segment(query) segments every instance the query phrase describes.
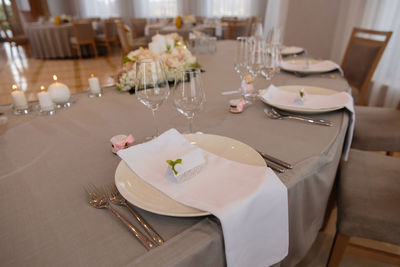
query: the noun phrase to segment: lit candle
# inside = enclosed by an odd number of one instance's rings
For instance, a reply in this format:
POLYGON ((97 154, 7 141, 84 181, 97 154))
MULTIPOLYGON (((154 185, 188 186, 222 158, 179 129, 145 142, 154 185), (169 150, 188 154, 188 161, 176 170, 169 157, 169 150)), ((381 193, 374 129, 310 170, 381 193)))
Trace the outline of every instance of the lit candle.
POLYGON ((41 110, 47 111, 52 110, 54 110, 54 104, 51 98, 49 93, 46 91, 44 86, 41 86, 41 92, 39 92, 37 96, 38 96, 40 106, 41 110))
POLYGON ((64 84, 59 82, 57 82, 57 76, 55 75, 53 75, 53 79, 55 82, 51 84, 48 88, 48 92, 53 102, 57 104, 63 104, 67 103, 70 97, 70 91, 68 87, 64 84))
POLYGON ((15 107, 15 108, 20 109, 27 109, 28 107, 28 105, 24 92, 18 89, 19 88, 15 85, 13 85, 12 88, 13 90, 11 94, 12 95, 15 107))
POLYGON ((88 79, 90 87, 90 90, 92 94, 99 94, 100 92, 100 88, 99 79, 96 77, 94 77, 94 74, 91 74, 89 79, 88 79))

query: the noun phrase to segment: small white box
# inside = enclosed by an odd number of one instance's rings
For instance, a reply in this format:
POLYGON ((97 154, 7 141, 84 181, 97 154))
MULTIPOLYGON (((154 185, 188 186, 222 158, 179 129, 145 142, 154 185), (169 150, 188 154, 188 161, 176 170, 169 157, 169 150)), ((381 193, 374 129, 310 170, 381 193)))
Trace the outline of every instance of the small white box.
POLYGON ((181 159, 181 163, 177 163, 174 165, 175 173, 171 165, 169 165, 167 173, 167 178, 171 178, 179 183, 183 182, 195 176, 200 172, 202 167, 206 163, 201 149, 198 148, 178 158, 181 159))

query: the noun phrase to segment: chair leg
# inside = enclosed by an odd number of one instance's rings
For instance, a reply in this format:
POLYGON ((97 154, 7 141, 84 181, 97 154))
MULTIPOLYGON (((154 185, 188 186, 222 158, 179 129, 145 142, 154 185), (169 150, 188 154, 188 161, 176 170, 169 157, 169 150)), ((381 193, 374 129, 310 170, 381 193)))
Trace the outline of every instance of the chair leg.
POLYGON ((81 47, 79 44, 77 47, 77 51, 79 59, 82 59, 81 47))
POLYGON ((95 43, 92 43, 93 51, 94 49, 95 58, 99 57, 98 56, 97 48, 96 47, 95 43))
POLYGON ((108 42, 106 42, 107 54, 108 55, 110 55, 111 51, 110 43, 108 42))
POLYGON ((350 237, 341 234, 337 232, 335 236, 334 241, 329 257, 327 265, 327 267, 337 267, 339 266, 341 261, 347 245, 349 241, 350 237))

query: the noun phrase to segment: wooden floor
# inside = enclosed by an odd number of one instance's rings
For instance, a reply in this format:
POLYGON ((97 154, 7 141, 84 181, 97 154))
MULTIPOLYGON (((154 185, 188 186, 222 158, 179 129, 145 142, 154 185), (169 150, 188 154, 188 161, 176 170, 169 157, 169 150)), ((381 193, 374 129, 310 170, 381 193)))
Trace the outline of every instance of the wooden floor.
MULTIPOLYGON (((114 75, 121 66, 121 52, 116 47, 111 55, 96 58, 82 59, 69 59, 43 60, 27 57, 27 53, 20 47, 11 46, 7 43, 0 43, 0 105, 10 104, 12 101, 10 93, 12 85, 15 84, 20 88, 25 91, 28 100, 36 100, 36 95, 39 90, 41 85, 47 86, 52 83, 52 75, 56 74, 60 81, 68 85, 72 93, 80 92, 88 88, 88 79, 91 73, 95 74, 100 80, 102 85, 112 84, 114 75)), ((327 229, 320 233, 316 241, 308 254, 298 266, 301 267, 309 267, 325 266, 329 253, 335 231, 336 215, 334 214, 330 219, 327 229)), ((396 265, 385 264, 372 259, 368 259, 364 257, 365 255, 353 249, 347 249, 341 267, 388 267, 396 265)), ((400 247, 387 244, 360 239, 352 239, 353 243, 366 245, 374 248, 399 254, 400 256, 400 247)), ((400 153, 395 155, 399 157, 400 153)))
POLYGON ((26 96, 29 101, 37 99, 37 94, 42 84, 46 87, 52 83, 52 78, 53 74, 57 75, 60 82, 65 83, 70 89, 72 93, 79 92, 88 88, 88 79, 91 73, 99 78, 101 85, 113 84, 113 76, 121 65, 121 57, 119 48, 114 48, 112 54, 108 56, 103 56, 96 58, 80 59, 60 59, 44 60, 31 58, 27 56, 27 52, 21 47, 11 46, 7 43, 0 43, 0 105, 8 104, 12 103, 11 92, 12 85, 15 84, 25 92, 26 96))

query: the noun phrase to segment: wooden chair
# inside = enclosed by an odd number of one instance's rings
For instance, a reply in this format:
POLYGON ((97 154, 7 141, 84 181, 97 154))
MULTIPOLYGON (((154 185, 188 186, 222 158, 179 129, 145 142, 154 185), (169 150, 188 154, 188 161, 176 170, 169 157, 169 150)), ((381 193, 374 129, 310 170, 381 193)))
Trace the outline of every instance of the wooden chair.
POLYGON ((239 22, 232 22, 228 23, 226 38, 226 39, 231 40, 236 40, 237 37, 242 36, 247 36, 248 28, 248 22, 246 21, 241 21, 239 22))
POLYGON ((400 211, 399 207, 400 199, 400 159, 383 155, 376 153, 351 149, 348 161, 341 163, 338 193, 338 212, 337 231, 328 262, 328 267, 334 267, 339 266, 344 253, 347 247, 368 252, 364 255, 372 257, 377 260, 400 266, 400 257, 399 255, 386 252, 349 243, 350 237, 359 237, 393 244, 400 245, 400 211))
POLYGON ((13 30, 11 29, 8 30, 6 26, 5 25, 6 22, 4 21, 0 21, 0 28, 2 32, 2 35, 5 39, 8 42, 12 45, 18 46, 22 46, 26 52, 29 57, 30 55, 30 50, 28 37, 24 34, 23 33, 19 34, 15 34, 13 30))
POLYGON ((393 32, 376 31, 358 28, 354 28, 345 53, 341 66, 345 76, 352 88, 353 96, 357 101, 354 101, 359 105, 365 105, 367 100, 366 98, 368 87, 376 68, 387 45, 393 32), (384 38, 382 41, 370 38, 373 36, 384 38))
POLYGON ((91 46, 94 52, 95 57, 99 56, 98 55, 95 40, 95 34, 93 29, 92 22, 89 20, 77 20, 72 22, 73 26, 73 31, 74 35, 75 36, 70 38, 70 42, 71 46, 73 49, 77 49, 78 55, 81 60, 82 56, 81 47, 83 45, 87 45, 91 46))
POLYGON ((143 18, 132 18, 131 21, 133 38, 136 39, 145 38, 145 27, 147 23, 147 20, 143 18))
POLYGON ((110 54, 111 49, 110 44, 118 44, 119 41, 117 31, 115 20, 116 19, 107 19, 105 20, 104 21, 104 33, 102 34, 97 34, 95 37, 96 45, 101 46, 105 46, 107 50, 108 54, 110 54))
POLYGON ((128 26, 122 22, 120 21, 116 23, 117 27, 117 31, 122 50, 122 59, 131 51, 137 49, 142 46, 146 46, 148 42, 142 41, 142 39, 136 39, 132 38, 132 34, 128 26))

